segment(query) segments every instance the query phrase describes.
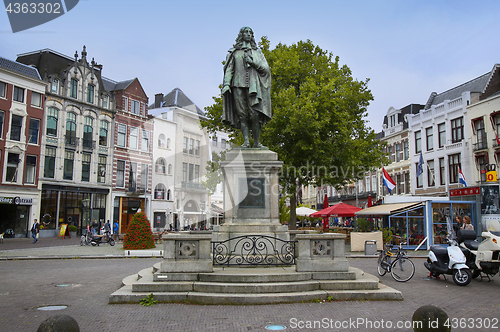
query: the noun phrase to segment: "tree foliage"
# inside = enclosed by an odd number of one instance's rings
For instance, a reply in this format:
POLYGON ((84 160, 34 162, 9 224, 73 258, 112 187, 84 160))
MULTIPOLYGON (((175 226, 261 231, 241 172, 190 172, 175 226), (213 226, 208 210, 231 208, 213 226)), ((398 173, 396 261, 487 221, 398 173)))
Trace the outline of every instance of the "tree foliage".
POLYGON ((155 248, 150 222, 149 221, 143 211, 135 214, 127 229, 127 233, 125 234, 123 248, 131 250, 140 249, 148 249, 155 248))
MULTIPOLYGON (((353 78, 350 68, 346 65, 340 65, 339 58, 313 44, 310 40, 298 42, 290 46, 280 43, 271 51, 269 39, 264 36, 259 44, 271 68, 272 82, 271 98, 273 115, 271 120, 262 128, 261 140, 269 149, 278 153, 278 157, 284 164, 280 176, 280 183, 291 196, 291 206, 296 205, 295 194, 299 185, 331 185, 338 188, 354 180, 361 179, 367 171, 382 165, 386 158, 382 151, 380 143, 375 137, 375 132, 368 127, 364 118, 367 114, 367 108, 373 97, 368 87, 369 80, 359 81, 353 78)), ((237 145, 240 138, 239 133, 222 124, 222 98, 214 97, 215 104, 206 108, 208 120, 201 125, 209 131, 219 129, 228 130, 237 145)), ((295 218, 294 208, 291 218, 295 218)))

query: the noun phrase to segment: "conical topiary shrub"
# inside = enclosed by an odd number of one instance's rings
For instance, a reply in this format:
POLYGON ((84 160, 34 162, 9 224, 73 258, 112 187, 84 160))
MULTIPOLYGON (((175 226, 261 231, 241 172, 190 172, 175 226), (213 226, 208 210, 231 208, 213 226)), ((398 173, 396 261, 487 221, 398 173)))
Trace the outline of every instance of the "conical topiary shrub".
POLYGON ((155 248, 152 231, 151 228, 150 223, 146 216, 143 212, 139 212, 141 213, 136 213, 133 217, 133 219, 128 226, 127 232, 124 237, 123 248, 129 250, 144 249, 148 249, 155 248))

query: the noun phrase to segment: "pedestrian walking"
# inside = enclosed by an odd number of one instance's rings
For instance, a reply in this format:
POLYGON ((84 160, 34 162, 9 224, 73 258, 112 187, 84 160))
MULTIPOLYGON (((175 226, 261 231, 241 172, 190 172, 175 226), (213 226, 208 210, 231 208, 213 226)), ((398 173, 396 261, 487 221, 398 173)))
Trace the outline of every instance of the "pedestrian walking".
POLYGON ((117 220, 115 220, 113 226, 113 232, 115 241, 119 240, 118 239, 119 229, 119 224, 117 220))
POLYGON ((40 226, 37 220, 38 219, 34 219, 34 223, 31 230, 33 239, 34 239, 33 243, 36 243, 38 239, 39 234, 40 226))

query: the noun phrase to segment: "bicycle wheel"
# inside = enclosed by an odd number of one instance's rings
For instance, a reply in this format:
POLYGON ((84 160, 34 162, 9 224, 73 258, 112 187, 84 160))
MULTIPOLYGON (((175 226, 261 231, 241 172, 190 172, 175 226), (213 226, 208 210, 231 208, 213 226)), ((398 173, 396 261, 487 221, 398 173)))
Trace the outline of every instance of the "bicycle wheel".
POLYGON ((400 257, 394 261, 391 266, 391 274, 394 279, 399 282, 405 282, 411 279, 415 272, 415 267, 413 263, 409 258, 405 257, 400 257))
POLYGON ((378 260, 377 271, 380 276, 384 276, 387 272, 386 267, 389 266, 388 261, 388 256, 384 253, 386 252, 382 252, 380 255, 378 260))

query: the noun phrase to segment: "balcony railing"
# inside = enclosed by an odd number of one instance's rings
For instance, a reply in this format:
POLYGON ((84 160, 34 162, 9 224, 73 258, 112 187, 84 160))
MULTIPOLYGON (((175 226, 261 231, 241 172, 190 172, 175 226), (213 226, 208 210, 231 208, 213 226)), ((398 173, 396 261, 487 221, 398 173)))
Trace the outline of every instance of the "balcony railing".
POLYGON ((79 138, 78 138, 75 136, 69 135, 65 135, 65 144, 67 147, 71 147, 76 148, 76 147, 79 143, 79 138))
POLYGON ((91 150, 95 149, 96 143, 94 140, 83 139, 82 141, 82 145, 83 149, 86 149, 91 150))
POLYGON ((478 143, 474 143, 473 146, 473 152, 477 152, 479 151, 486 150, 488 149, 488 145, 487 142, 486 137, 483 137, 478 143))
POLYGON ((183 181, 181 184, 182 188, 185 189, 192 189, 203 190, 207 189, 200 183, 192 182, 187 182, 183 181))

